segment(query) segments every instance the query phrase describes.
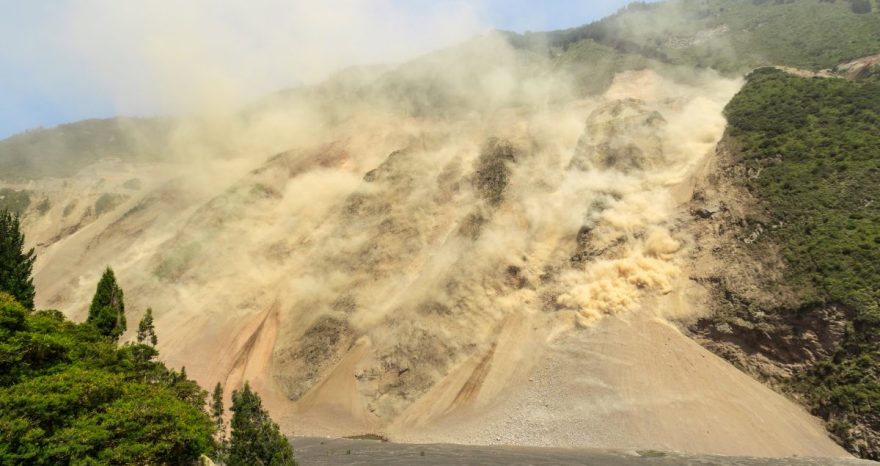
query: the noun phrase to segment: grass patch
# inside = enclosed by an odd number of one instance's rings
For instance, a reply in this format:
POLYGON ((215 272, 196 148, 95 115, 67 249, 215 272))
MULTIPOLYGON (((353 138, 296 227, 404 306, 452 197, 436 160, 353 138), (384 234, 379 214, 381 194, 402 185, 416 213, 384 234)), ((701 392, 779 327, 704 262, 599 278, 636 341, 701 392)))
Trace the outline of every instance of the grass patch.
POLYGON ((348 436, 343 438, 358 440, 366 440, 373 441, 388 442, 389 440, 388 438, 382 435, 376 434, 362 434, 360 435, 348 436))
POLYGON ((201 246, 197 243, 190 243, 190 244, 176 248, 155 268, 154 273, 158 278, 167 281, 171 281, 179 279, 190 267, 193 261, 201 251, 201 246))
POLYGON ((105 213, 110 211, 124 201, 128 197, 124 195, 109 193, 103 193, 96 201, 94 205, 94 209, 96 216, 100 216, 105 213))
POLYGON ((138 178, 132 178, 123 183, 122 187, 126 189, 133 190, 138 190, 142 189, 142 185, 143 185, 142 181, 138 178))
POLYGON ((0 191, 0 211, 5 210, 21 215, 27 208, 30 204, 30 192, 26 190, 15 191, 9 188, 2 188, 0 191))
POLYGON ((43 198, 35 207, 37 211, 40 215, 44 215, 50 210, 51 206, 51 204, 48 198, 43 198))
POLYGON ((76 201, 72 201, 65 206, 62 212, 62 217, 67 217, 76 207, 76 201))

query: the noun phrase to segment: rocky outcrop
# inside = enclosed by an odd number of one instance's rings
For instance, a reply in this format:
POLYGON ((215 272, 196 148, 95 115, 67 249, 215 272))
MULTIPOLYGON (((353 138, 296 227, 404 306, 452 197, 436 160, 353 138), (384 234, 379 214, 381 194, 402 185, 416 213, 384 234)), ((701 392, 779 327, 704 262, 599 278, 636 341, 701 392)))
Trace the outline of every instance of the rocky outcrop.
POLYGON ((605 170, 614 168, 625 173, 634 170, 642 170, 659 166, 665 161, 660 130, 667 124, 660 112, 650 110, 645 103, 635 99, 614 100, 600 107, 592 112, 587 120, 583 135, 578 144, 576 153, 571 162, 571 167, 584 171, 595 169, 605 170))

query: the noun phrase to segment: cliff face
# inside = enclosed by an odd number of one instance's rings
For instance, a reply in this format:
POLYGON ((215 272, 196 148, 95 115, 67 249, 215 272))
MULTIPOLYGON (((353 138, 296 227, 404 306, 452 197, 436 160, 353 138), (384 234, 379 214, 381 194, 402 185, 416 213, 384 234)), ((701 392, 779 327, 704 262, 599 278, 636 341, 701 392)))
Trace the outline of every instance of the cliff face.
POLYGON ((828 421, 828 427, 853 453, 875 459, 880 438, 876 430, 877 422, 869 413, 849 418, 848 427, 835 432, 834 415, 818 408, 815 399, 810 399, 813 388, 803 386, 805 377, 826 361, 840 357, 839 353, 853 331, 852 324, 858 312, 850 306, 836 302, 805 304, 804 292, 788 281, 787 264, 781 252, 778 240, 764 240, 755 245, 772 220, 762 201, 744 187, 750 174, 735 155, 738 150, 731 139, 727 138, 719 145, 709 176, 699 185, 689 206, 692 217, 690 230, 694 232, 696 248, 692 251, 693 269, 691 279, 708 291, 705 305, 710 315, 684 322, 689 335, 703 346, 745 372, 812 409, 828 421))

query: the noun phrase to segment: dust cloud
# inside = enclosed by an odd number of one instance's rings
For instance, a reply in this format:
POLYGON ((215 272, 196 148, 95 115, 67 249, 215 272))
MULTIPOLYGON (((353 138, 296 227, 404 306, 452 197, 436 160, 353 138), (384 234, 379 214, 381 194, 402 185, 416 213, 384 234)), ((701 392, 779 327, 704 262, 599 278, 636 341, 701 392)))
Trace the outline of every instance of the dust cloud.
MULTIPOLYGON (((725 129, 722 108, 742 83, 705 70, 680 81, 672 74, 647 69, 618 74, 605 94, 582 98, 571 77, 545 53, 513 48, 502 34, 491 33, 402 64, 351 69, 318 83, 267 96, 238 113, 227 113, 245 94, 238 87, 248 79, 213 79, 212 66, 194 68, 193 57, 218 57, 200 49, 203 30, 182 28, 192 11, 183 6, 180 17, 167 19, 173 34, 157 38, 144 52, 158 56, 158 67, 145 75, 177 82, 181 75, 202 74, 218 88, 196 89, 183 83, 166 97, 201 115, 176 123, 168 150, 172 156, 156 163, 100 165, 63 185, 44 188, 54 207, 45 218, 30 220, 28 237, 41 246, 37 268, 38 304, 81 318, 103 265, 114 266, 133 309, 154 308, 162 355, 208 386, 219 380, 229 388, 251 379, 286 427, 309 433, 369 431, 412 413, 419 398, 454 385, 459 369, 517 340, 521 359, 556 335, 590 326, 607 315, 635 311, 646 297, 671 293, 681 276, 690 239, 679 227, 680 207, 691 181, 725 129), (109 211, 99 215, 89 205, 103 192, 125 193, 109 211), (134 176, 144 183, 138 191, 121 187, 134 176)), ((333 54, 319 49, 303 61, 310 70, 331 69, 337 62, 307 65, 333 54)), ((437 26, 439 41, 472 30, 466 21, 452 32, 437 26)), ((107 6, 108 2, 81 2, 83 16, 107 6)), ((303 18, 339 19, 320 6, 303 18)), ((149 9, 149 21, 166 19, 160 5, 149 9)), ((119 31, 137 26, 120 11, 119 31)), ((249 57, 249 44, 238 44, 232 51, 249 57)), ((86 35, 84 47, 106 38, 86 35)), ((461 21, 458 13, 432 24, 461 21)), ((339 26, 352 26, 357 8, 339 26)), ((478 377, 470 385, 490 384, 478 377)))

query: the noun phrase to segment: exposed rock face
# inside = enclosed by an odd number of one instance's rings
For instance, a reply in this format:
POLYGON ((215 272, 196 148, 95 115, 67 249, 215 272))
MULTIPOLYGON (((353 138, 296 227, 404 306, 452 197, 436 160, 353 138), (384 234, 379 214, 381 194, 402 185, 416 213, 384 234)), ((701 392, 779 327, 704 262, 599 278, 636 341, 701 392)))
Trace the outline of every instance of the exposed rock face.
POLYGON ((655 168, 664 165, 665 159, 662 144, 661 130, 667 123, 657 111, 650 110, 643 102, 633 99, 625 99, 611 102, 593 111, 587 120, 584 135, 578 143, 577 152, 571 163, 572 167, 581 170, 597 169, 602 170, 615 169, 625 172, 655 168))
POLYGON ((474 176, 474 187, 480 198, 487 202, 490 206, 497 206, 503 199, 504 193, 510 183, 511 169, 509 165, 516 162, 519 154, 509 141, 492 138, 486 142, 477 161, 474 176))

